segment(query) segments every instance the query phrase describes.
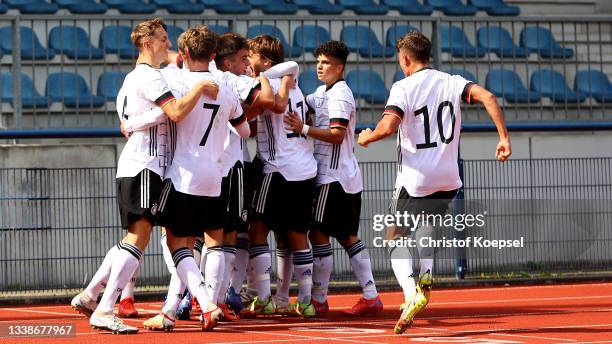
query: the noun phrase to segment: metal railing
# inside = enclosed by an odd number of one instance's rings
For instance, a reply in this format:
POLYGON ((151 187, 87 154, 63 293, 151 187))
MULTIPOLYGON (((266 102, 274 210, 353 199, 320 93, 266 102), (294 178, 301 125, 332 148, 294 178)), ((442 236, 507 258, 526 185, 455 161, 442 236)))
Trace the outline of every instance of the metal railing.
MULTIPOLYGON (((455 276, 457 255, 467 260, 467 277, 474 278, 497 276, 529 276, 554 273, 609 272, 612 258, 612 158, 591 158, 587 159, 551 159, 511 160, 504 164, 487 160, 462 160, 464 175, 464 213, 455 210, 454 214, 486 214, 486 225, 482 228, 470 228, 461 232, 440 228, 437 237, 483 237, 487 240, 517 240, 523 236, 524 247, 503 249, 471 247, 461 253, 450 247, 437 249, 435 269, 437 276, 455 276)), ((60 169, 22 168, 18 169, 0 169, 0 295, 26 291, 42 292, 52 289, 78 288, 86 284, 97 269, 108 249, 122 237, 115 197, 115 168, 66 168, 60 169)), ((395 179, 395 163, 384 163, 361 163, 364 184, 360 236, 369 251, 375 276, 380 279, 389 279, 393 277, 386 247, 375 247, 377 238, 385 234, 374 230, 373 216, 386 213, 395 179)), ((162 257, 158 231, 156 229, 146 252, 139 278, 139 285, 167 285, 169 274, 162 257)), ((349 260, 341 247, 334 241, 334 281, 353 281, 349 260)))
MULTIPOLYGON (((475 80, 485 86, 490 70, 505 69, 515 73, 526 88, 530 89, 534 73, 549 70, 558 71, 565 79, 567 87, 560 87, 555 101, 545 92, 536 91, 537 97, 527 97, 525 103, 518 103, 501 96, 509 91, 521 91, 517 83, 504 83, 499 93, 506 116, 510 121, 610 121, 612 115, 609 94, 598 101, 590 95, 578 102, 569 98, 577 71, 592 70, 599 71, 609 78, 612 74, 612 19, 605 17, 492 18, 488 17, 463 18, 409 17, 343 16, 339 18, 327 16, 286 16, 282 17, 256 16, 174 16, 164 18, 167 23, 181 30, 169 32, 174 46, 177 33, 191 26, 205 24, 213 26, 221 32, 226 29, 246 35, 251 27, 262 24, 274 27, 284 35, 289 53, 287 58, 298 61, 305 72, 315 70, 316 58, 297 44, 305 35, 295 31, 305 25, 316 25, 329 32, 331 39, 343 39, 348 42, 346 29, 357 24, 371 31, 375 40, 358 36, 354 42, 363 46, 361 50, 351 53, 347 66, 347 75, 356 70, 374 71, 380 78, 381 85, 367 75, 366 86, 374 86, 373 93, 353 87, 358 103, 359 123, 372 123, 378 119, 388 92, 398 74, 399 66, 393 45, 395 37, 404 33, 401 28, 409 26, 419 30, 433 39, 433 66, 444 71, 461 69, 472 74, 475 80), (522 31, 529 27, 538 27, 550 31, 561 47, 573 51, 559 58, 545 58, 542 53, 530 50, 526 57, 500 57, 491 51, 478 53, 478 33, 480 29, 503 28, 509 35, 515 46, 519 46, 522 31), (450 26, 460 28, 466 35, 458 37, 456 31, 451 30, 447 37, 452 43, 444 43, 450 26), (475 52, 468 47, 467 41, 477 47, 475 52)), ((91 16, 87 18, 66 15, 48 16, 3 16, 0 20, 0 27, 10 26, 12 30, 12 53, 4 55, 0 61, 0 73, 9 78, 0 80, 2 96, 0 128, 18 129, 73 128, 110 128, 118 125, 114 99, 110 96, 102 102, 77 94, 74 100, 68 101, 73 91, 80 88, 72 81, 61 86, 46 85, 50 76, 56 73, 74 73, 82 77, 91 94, 102 95, 98 88, 100 77, 107 72, 129 72, 134 65, 135 49, 119 52, 104 47, 119 40, 119 34, 107 39, 103 48, 101 34, 104 27, 120 25, 130 28, 148 17, 119 15, 91 16), (55 29, 58 45, 69 43, 80 48, 81 58, 70 58, 71 52, 50 49, 51 32, 55 29), (73 26, 82 29, 89 42, 83 43, 59 29, 73 26), (40 41, 43 50, 34 50, 40 54, 21 55, 22 47, 35 46, 36 40, 40 41), (31 29, 34 35, 17 30, 18 26, 31 29), (42 96, 37 102, 29 95, 34 92, 42 96), (21 73, 27 77, 22 85, 21 73), (12 97, 7 94, 10 88, 12 97), (6 84, 9 79, 13 85, 6 84)), ((479 123, 487 120, 486 112, 480 107, 472 107, 463 114, 464 122, 479 123)), ((601 81, 589 80, 593 90, 605 85, 601 81)), ((305 82, 301 85, 305 93, 313 90, 305 82)), ((543 48, 554 48, 553 42, 546 42, 543 48)), ((515 48, 510 56, 514 56, 519 48, 515 48)))

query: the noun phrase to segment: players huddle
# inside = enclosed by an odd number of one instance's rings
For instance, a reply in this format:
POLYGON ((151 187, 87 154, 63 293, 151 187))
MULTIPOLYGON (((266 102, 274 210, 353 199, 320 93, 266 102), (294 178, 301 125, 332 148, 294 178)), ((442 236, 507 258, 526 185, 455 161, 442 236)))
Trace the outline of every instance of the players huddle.
MULTIPOLYGON (((162 242, 164 258, 171 275, 167 298, 158 315, 142 323, 149 330, 173 330, 177 319, 190 319, 193 298, 201 308, 201 330, 212 331, 221 317, 228 321, 262 315, 293 315, 307 318, 328 313, 327 292, 333 265, 330 237, 336 238, 348 254, 356 278, 364 293, 361 299, 344 313, 355 316, 380 313, 384 309, 374 283, 369 254, 358 236, 362 183, 362 176, 354 154, 356 115, 355 100, 343 76, 349 51, 342 42, 328 41, 316 50, 318 78, 325 83, 312 94, 304 96, 295 81, 300 70, 295 62, 284 62, 283 47, 278 39, 263 34, 248 41, 234 32, 218 36, 204 26, 187 29, 178 39, 178 55, 168 51, 172 47, 161 18, 138 23, 130 38, 140 53, 134 70, 127 75, 116 101, 121 127, 128 140, 117 165, 117 191, 122 227, 128 230, 126 236, 110 250, 86 289, 72 299, 72 307, 89 317, 92 327, 119 333, 136 333, 138 328, 127 325, 112 312, 116 300, 135 275, 155 224, 163 227, 162 242), (271 230, 276 237, 277 287, 272 295, 270 275, 272 261, 267 237, 271 230), (257 152, 252 162, 244 138, 256 136, 257 152), (297 301, 290 304, 289 289, 294 274, 298 285, 297 301), (246 276, 248 288, 238 295, 246 276)), ((399 174, 390 210, 442 212, 461 184, 456 167, 460 125, 460 101, 484 103, 500 134, 497 156, 502 162, 512 153, 501 110, 488 91, 464 79, 428 69, 430 42, 420 33, 410 33, 398 42, 400 65, 408 78, 395 83, 381 120, 374 131, 368 129, 358 136, 363 146, 399 131, 399 174), (428 208, 416 202, 421 199, 436 199, 436 206, 428 208), (441 96, 426 93, 428 88, 438 89, 441 96), (423 123, 439 129, 431 132, 423 123)), ((415 284, 410 259, 398 260, 391 251, 392 266, 407 298, 394 332, 402 334, 428 302, 433 270, 433 254, 422 253, 420 277, 415 284)), ((135 315, 132 304, 129 311, 119 313, 135 315)))

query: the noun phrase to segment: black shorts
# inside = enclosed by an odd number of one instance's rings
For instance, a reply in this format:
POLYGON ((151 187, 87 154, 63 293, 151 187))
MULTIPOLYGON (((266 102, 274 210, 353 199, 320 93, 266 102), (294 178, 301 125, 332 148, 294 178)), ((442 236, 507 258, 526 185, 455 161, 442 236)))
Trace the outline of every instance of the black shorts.
POLYGON ((192 195, 183 193, 176 191, 170 179, 164 180, 164 188, 160 197, 159 218, 159 224, 165 227, 175 235, 180 237, 195 236, 202 236, 204 231, 208 229, 219 229, 223 227, 225 219, 225 214, 227 207, 227 200, 222 192, 220 197, 212 197, 192 195))
POLYGON ((241 161, 238 161, 231 170, 229 176, 224 178, 222 186, 228 196, 228 202, 226 214, 226 219, 224 229, 226 233, 235 231, 242 232, 248 232, 248 212, 245 201, 246 199, 251 200, 248 197, 246 183, 248 179, 245 175, 245 169, 241 161))
POLYGON ((309 179, 302 181, 287 181, 280 172, 275 172, 264 175, 260 186, 254 194, 252 206, 253 210, 252 215, 253 219, 262 219, 267 228, 280 233, 290 231, 306 233, 308 229, 312 211, 312 197, 314 189, 314 178, 309 179))
POLYGON ((119 208, 120 218, 122 227, 126 229, 132 224, 142 218, 145 218, 154 225, 157 224, 157 210, 159 197, 164 183, 159 175, 147 169, 143 169, 139 174, 134 177, 125 177, 116 179, 117 191, 117 197, 119 208))
POLYGON ((326 235, 331 236, 339 240, 344 240, 353 235, 357 235, 359 227, 361 204, 361 192, 353 194, 346 193, 339 182, 335 182, 328 184, 324 184, 316 188, 314 202, 312 229, 317 229, 326 235))
POLYGON ((414 197, 408 194, 405 188, 396 188, 389 206, 389 210, 390 214, 394 215, 398 212, 412 214, 418 214, 422 213, 426 215, 444 215, 447 211, 449 204, 456 195, 459 189, 448 191, 439 191, 429 195, 421 197, 414 197))

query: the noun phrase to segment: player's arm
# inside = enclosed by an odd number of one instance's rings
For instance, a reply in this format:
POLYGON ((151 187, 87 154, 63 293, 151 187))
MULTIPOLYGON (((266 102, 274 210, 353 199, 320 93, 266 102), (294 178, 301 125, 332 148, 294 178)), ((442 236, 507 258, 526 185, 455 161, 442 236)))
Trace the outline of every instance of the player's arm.
POLYGON ((131 116, 128 118, 121 121, 121 132, 125 135, 123 136, 129 137, 133 132, 147 129, 148 128, 159 124, 167 120, 167 117, 161 108, 156 107, 139 116, 131 116))
POLYGON ((202 94, 206 95, 216 99, 219 88, 215 82, 211 80, 205 80, 197 83, 184 97, 177 99, 169 92, 161 96, 156 102, 168 117, 175 122, 179 122, 185 118, 193 109, 202 94))
POLYGON ((239 100, 237 96, 236 96, 233 102, 234 109, 233 110, 233 117, 228 120, 240 137, 246 138, 250 136, 250 129, 248 121, 246 115, 242 111, 241 105, 239 100))
POLYGON ((503 113, 494 94, 482 87, 476 84, 471 84, 467 90, 464 99, 469 103, 482 103, 496 126, 499 137, 499 141, 496 148, 496 158, 500 161, 506 161, 512 153, 510 140, 503 113))
POLYGON ((397 130, 401 122, 401 117, 390 113, 384 112, 383 116, 376 126, 373 132, 370 128, 365 129, 359 134, 358 141, 359 144, 365 147, 367 147, 369 143, 375 142, 385 138, 397 132, 397 130))
POLYGON ((270 109, 274 104, 274 93, 268 78, 261 74, 258 78, 259 83, 249 91, 248 95, 242 104, 243 110, 249 120, 250 120, 258 115, 265 109, 270 109))
POLYGON ((288 102, 289 98, 289 93, 291 88, 295 81, 291 76, 284 76, 281 80, 281 85, 278 92, 275 96, 274 106, 271 109, 272 112, 279 113, 284 113, 287 107, 288 102))
POLYGON ((272 67, 263 73, 266 77, 271 78, 281 78, 284 76, 292 76, 295 80, 299 74, 299 66, 296 62, 292 61, 285 61, 287 62, 280 63, 272 67))
POLYGON ((299 116, 295 111, 286 115, 283 119, 285 124, 289 130, 292 130, 296 133, 305 135, 316 139, 334 144, 341 144, 343 141, 346 134, 346 124, 342 125, 338 123, 330 123, 330 129, 326 129, 311 127, 309 125, 305 125, 301 120, 299 116))

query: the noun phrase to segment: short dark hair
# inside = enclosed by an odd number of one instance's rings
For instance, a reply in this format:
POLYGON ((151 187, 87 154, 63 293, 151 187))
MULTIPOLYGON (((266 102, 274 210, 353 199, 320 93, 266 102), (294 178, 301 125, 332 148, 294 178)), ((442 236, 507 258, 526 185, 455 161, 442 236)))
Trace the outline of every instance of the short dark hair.
POLYGON ((243 49, 249 50, 249 45, 247 39, 238 33, 229 32, 223 34, 218 37, 217 52, 216 50, 215 62, 218 67, 222 67, 225 59, 234 55, 239 51, 243 49))
POLYGON ((349 51, 347 47, 343 42, 331 40, 322 44, 317 48, 315 52, 315 56, 319 56, 321 55, 333 57, 337 59, 344 65, 346 64, 347 58, 349 54, 349 51))
POLYGON ((408 33, 397 41, 396 47, 398 51, 402 51, 408 54, 418 61, 428 63, 430 58, 431 42, 426 36, 419 32, 414 31, 408 33))
POLYGON ((257 36, 249 41, 250 52, 260 54, 269 60, 270 60, 272 65, 275 65, 284 62, 284 52, 282 44, 279 39, 266 34, 262 34, 257 36))

